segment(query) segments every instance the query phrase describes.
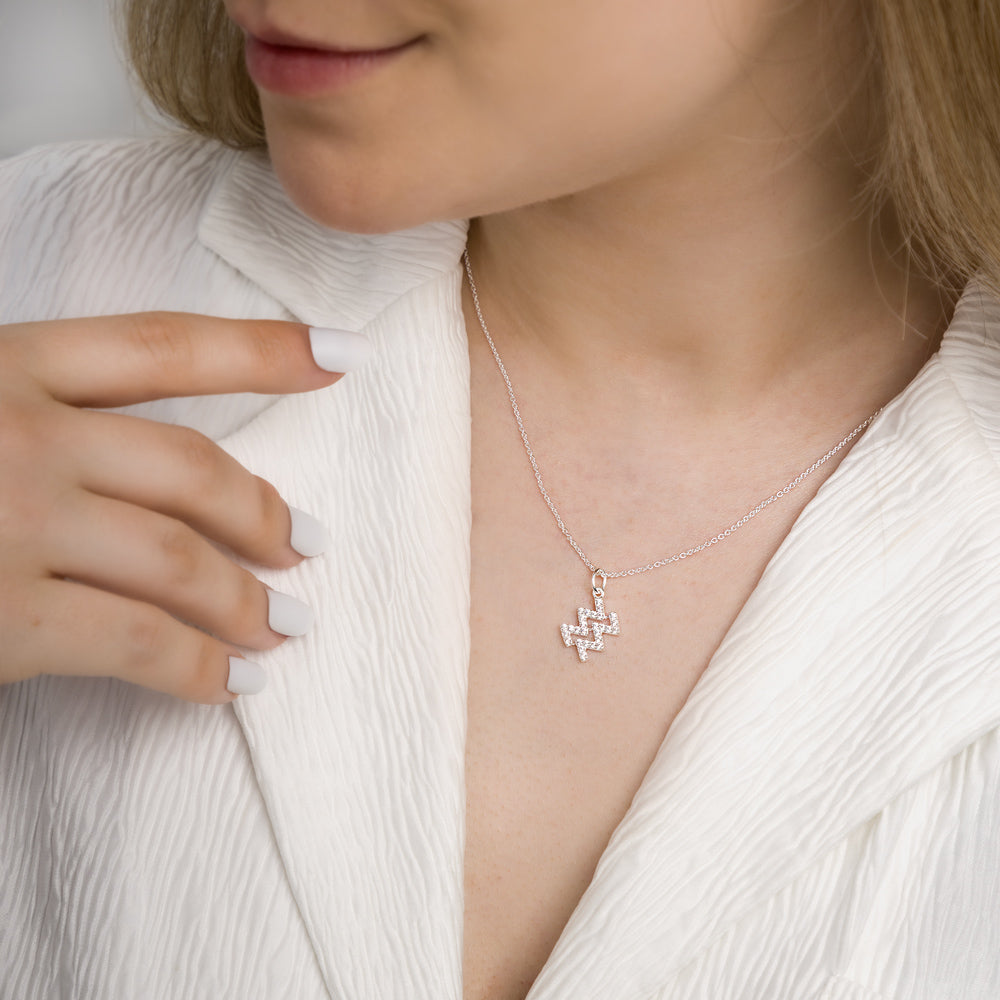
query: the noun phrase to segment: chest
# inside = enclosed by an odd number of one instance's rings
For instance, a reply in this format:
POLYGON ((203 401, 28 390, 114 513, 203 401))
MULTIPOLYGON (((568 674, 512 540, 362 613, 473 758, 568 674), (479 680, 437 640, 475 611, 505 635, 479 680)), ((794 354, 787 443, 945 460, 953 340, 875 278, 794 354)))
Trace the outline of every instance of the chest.
MULTIPOLYGON (((464 975, 466 1000, 523 1000, 590 882, 595 868, 671 726, 806 497, 689 560, 641 575, 607 580, 604 605, 619 616, 619 634, 604 636, 605 648, 580 661, 576 649, 564 645, 559 626, 578 623, 577 608, 592 606, 591 574, 566 541, 538 491, 517 432, 484 420, 477 424, 474 409, 471 646, 466 754, 466 818, 464 975)), ((663 555, 658 512, 635 510, 631 537, 622 539, 623 550, 643 540, 648 562, 663 555)), ((588 524, 573 525, 584 548, 588 524)))

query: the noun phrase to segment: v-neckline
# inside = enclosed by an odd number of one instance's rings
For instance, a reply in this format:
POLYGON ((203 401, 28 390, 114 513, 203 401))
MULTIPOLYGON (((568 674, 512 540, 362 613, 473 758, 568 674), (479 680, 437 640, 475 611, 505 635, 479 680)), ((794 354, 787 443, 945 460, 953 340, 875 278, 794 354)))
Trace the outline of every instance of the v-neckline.
MULTIPOLYGON (((315 606, 322 629, 261 656, 272 677, 267 694, 235 703, 282 864, 331 996, 375 1000, 405 990, 409 997, 459 997, 461 993, 463 759, 469 612, 469 383, 467 339, 459 305, 463 226, 447 224, 375 239, 330 233, 304 219, 289 203, 264 162, 233 156, 233 169, 219 180, 203 218, 201 241, 297 317, 309 323, 367 330, 377 346, 372 365, 326 391, 281 399, 221 443, 249 468, 272 482, 291 502, 326 519, 335 542, 328 555, 263 581, 298 594, 315 606)), ((971 293, 936 357, 881 416, 799 518, 679 715, 530 994, 531 1000, 629 1000, 654 993, 719 934, 789 882, 902 789, 1000 719, 995 687, 981 682, 994 668, 1000 579, 968 570, 1000 547, 1000 473, 978 422, 997 381, 1000 310, 971 293)))

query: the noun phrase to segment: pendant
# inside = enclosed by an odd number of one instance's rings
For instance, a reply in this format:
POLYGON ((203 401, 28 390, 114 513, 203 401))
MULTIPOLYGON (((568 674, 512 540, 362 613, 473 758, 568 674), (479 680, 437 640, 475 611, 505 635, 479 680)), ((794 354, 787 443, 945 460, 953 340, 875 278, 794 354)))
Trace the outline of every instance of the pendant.
POLYGON ((602 651, 604 647, 603 634, 618 635, 620 630, 617 614, 613 612, 606 612, 604 606, 604 586, 608 577, 599 569, 592 574, 592 594, 594 610, 582 607, 577 609, 579 625, 562 624, 560 628, 563 641, 567 647, 575 645, 581 662, 587 661, 588 650, 602 651), (598 586, 596 581, 597 575, 602 577, 602 585, 598 586))

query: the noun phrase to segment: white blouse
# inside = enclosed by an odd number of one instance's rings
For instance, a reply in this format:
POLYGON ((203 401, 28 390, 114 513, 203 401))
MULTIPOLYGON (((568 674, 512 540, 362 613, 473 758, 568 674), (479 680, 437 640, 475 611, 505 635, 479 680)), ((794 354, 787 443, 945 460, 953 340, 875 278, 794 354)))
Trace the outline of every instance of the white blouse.
MULTIPOLYGON (((11 1000, 176 998, 460 1000, 461 994, 463 768, 469 629, 470 435, 468 354, 460 298, 464 224, 444 223, 379 237, 325 231, 291 207, 262 157, 180 139, 45 148, 0 165, 0 322, 163 308, 366 330, 377 350, 369 365, 325 391, 277 398, 249 395, 161 401, 131 411, 196 426, 332 529, 332 549, 290 571, 258 571, 264 582, 299 595, 318 611, 314 633, 258 656, 272 677, 266 692, 222 708, 195 706, 115 681, 45 677, 0 689, 0 997, 11 1000)), ((543 1000, 998 1000, 1000 977, 1000 304, 971 284, 936 356, 884 411, 803 511, 673 725, 529 998, 543 1000)))

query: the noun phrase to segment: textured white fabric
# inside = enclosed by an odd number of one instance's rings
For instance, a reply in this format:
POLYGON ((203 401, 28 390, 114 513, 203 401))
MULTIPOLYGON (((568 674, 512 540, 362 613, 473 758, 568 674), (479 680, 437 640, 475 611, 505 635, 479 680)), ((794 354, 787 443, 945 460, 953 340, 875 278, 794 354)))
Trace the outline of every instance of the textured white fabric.
MULTIPOLYGON (((0 690, 0 998, 234 998, 437 999, 461 997, 463 759, 469 603, 470 443, 468 356, 460 300, 464 224, 438 224, 387 236, 353 236, 325 231, 291 208, 262 158, 183 140, 56 147, 0 164, 0 322, 164 308, 237 316, 284 317, 366 331, 376 346, 373 362, 326 391, 280 399, 248 396, 157 402, 132 411, 198 427, 332 529, 333 549, 289 572, 259 575, 317 608, 315 632, 258 657, 272 676, 267 692, 222 709, 193 706, 116 682, 45 677, 0 690)), ((542 1000, 997 1000, 1000 978, 1000 305, 971 285, 937 355, 869 429, 800 517, 673 726, 530 997, 542 1000)))

